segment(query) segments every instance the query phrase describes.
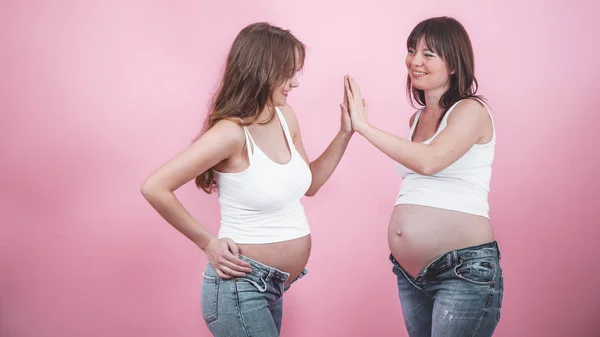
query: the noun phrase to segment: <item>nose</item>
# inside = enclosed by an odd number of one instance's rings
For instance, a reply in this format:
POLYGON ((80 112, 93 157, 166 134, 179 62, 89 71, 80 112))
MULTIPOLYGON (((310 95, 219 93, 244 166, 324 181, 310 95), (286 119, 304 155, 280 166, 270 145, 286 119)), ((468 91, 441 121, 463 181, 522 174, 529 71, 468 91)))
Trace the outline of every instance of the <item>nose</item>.
POLYGON ((297 74, 293 74, 295 75, 293 76, 290 82, 290 86, 293 88, 295 88, 299 86, 299 82, 297 74))
POLYGON ((415 67, 423 65, 423 59, 419 52, 413 55, 410 55, 410 65, 415 67))

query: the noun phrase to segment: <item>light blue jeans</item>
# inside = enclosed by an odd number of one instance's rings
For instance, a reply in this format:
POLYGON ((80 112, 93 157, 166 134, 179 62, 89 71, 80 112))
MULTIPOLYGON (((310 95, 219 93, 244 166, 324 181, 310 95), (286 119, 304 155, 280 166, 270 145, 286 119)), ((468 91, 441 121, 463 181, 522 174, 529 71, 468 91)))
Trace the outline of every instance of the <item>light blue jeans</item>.
POLYGON ((404 271, 397 261, 390 255, 393 265, 393 271, 397 277, 399 296, 406 327, 410 337, 488 337, 492 335, 500 319, 503 296, 503 278, 500 263, 500 253, 496 241, 494 241, 489 243, 448 252, 434 261, 414 278, 404 271))
POLYGON ((210 263, 206 267, 203 278, 201 301, 203 318, 212 334, 216 337, 278 337, 281 331, 283 308, 283 295, 293 283, 305 275, 308 271, 304 270, 289 286, 284 286, 285 281, 289 278, 289 274, 268 266, 244 256, 240 255, 241 259, 251 264, 253 271, 242 278, 220 279, 210 263))

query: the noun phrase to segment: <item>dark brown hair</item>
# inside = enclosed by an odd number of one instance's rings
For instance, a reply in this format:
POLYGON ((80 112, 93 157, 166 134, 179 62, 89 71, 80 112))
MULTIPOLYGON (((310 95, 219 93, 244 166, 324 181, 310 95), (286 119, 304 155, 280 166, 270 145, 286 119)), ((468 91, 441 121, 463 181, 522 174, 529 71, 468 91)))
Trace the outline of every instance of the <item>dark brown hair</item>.
MULTIPOLYGON (((270 104, 273 92, 275 88, 294 76, 295 72, 303 67, 305 55, 305 46, 287 30, 262 22, 249 25, 241 30, 235 39, 228 54, 223 75, 218 89, 212 101, 209 113, 206 118, 201 135, 214 126, 220 120, 227 119, 243 125, 249 125, 257 121, 259 114, 270 104), (239 119, 245 119, 244 124, 239 119)), ((196 185, 207 193, 211 193, 215 189, 214 168, 210 169, 195 178, 196 185)), ((271 112, 266 124, 274 117, 274 108, 271 112)))
MULTIPOLYGON (((483 100, 483 97, 476 95, 478 84, 474 72, 474 55, 470 39, 462 24, 453 18, 447 17, 435 17, 420 22, 412 31, 407 40, 407 49, 415 49, 422 38, 427 47, 441 57, 446 63, 449 70, 454 72, 450 77, 450 88, 441 96, 439 104, 445 111, 461 99, 472 97, 483 100)), ((410 76, 408 76, 406 91, 411 103, 415 107, 415 103, 421 106, 426 106, 424 91, 412 86, 410 76)))

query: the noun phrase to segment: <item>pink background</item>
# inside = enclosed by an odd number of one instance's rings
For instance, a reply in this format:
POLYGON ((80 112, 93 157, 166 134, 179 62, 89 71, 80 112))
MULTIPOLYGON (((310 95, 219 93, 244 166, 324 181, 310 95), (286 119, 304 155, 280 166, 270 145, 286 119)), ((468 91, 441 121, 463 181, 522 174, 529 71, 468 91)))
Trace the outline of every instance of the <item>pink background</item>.
MULTIPOLYGON (((74 1, 1 1, 0 5, 0 169, 0 333, 1 337, 207 336, 199 305, 201 276, 206 260, 202 252, 160 218, 139 194, 139 186, 151 171, 186 146, 198 132, 227 51, 237 32, 248 23, 265 20, 292 30, 310 48, 300 87, 289 97, 298 114, 310 158, 318 156, 338 129, 343 74, 349 73, 357 79, 370 106, 372 124, 405 136, 411 109, 405 99, 405 39, 414 25, 429 16, 450 15, 462 20, 473 40, 481 89, 495 111, 498 141, 490 201, 492 220, 503 255, 505 295, 502 319, 495 336, 598 336, 600 332, 600 276, 597 265, 600 209, 597 174, 600 169, 597 143, 599 74, 597 5, 590 1, 553 1, 385 1, 363 2, 331 1, 74 1)), ((387 249, 387 223, 400 182, 391 161, 358 136, 354 138, 338 170, 316 197, 304 201, 313 232, 314 247, 308 276, 294 286, 286 296, 283 336, 406 336, 387 249)), ((215 233, 219 217, 216 195, 206 196, 189 184, 176 193, 196 217, 215 233)))

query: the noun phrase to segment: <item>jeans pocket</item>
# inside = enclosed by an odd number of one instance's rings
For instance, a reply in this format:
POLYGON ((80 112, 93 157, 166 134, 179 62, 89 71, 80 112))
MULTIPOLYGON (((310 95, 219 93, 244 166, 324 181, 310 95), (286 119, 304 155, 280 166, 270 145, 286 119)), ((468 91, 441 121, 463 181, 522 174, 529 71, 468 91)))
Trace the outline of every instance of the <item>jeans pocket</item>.
POLYGON ((203 280, 201 300, 202 313, 203 317, 207 324, 215 321, 218 317, 218 305, 219 279, 218 277, 214 277, 203 275, 203 280))
POLYGON ((496 271, 497 271, 497 263, 496 259, 490 258, 472 258, 474 259, 462 260, 454 269, 454 273, 456 277, 472 284, 484 286, 492 286, 496 271))

